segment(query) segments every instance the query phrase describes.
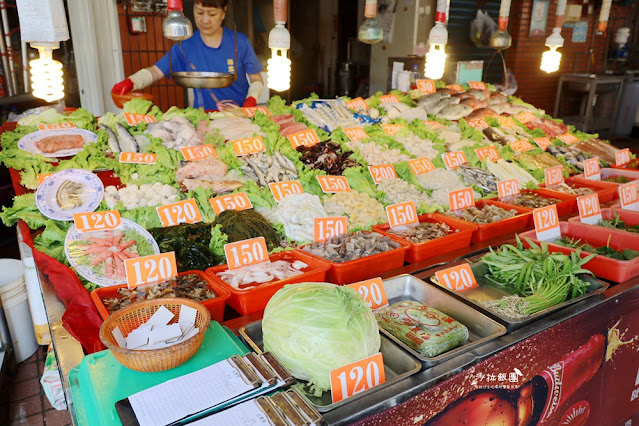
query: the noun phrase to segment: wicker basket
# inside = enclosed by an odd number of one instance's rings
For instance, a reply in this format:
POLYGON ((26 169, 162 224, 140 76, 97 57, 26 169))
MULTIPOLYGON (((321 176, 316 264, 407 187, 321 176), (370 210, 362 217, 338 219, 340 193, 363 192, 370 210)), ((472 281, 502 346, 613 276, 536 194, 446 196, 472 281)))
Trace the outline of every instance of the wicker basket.
POLYGON ((100 329, 99 336, 104 345, 111 350, 114 356, 121 364, 130 369, 143 372, 157 372, 171 369, 185 362, 193 356, 200 346, 210 322, 210 313, 204 306, 197 302, 182 298, 160 298, 137 302, 114 313, 105 320, 100 329), (149 350, 136 350, 121 348, 117 343, 112 332, 117 325, 125 338, 132 331, 148 320, 160 307, 164 306, 175 315, 170 324, 178 322, 180 308, 183 304, 197 310, 195 325, 199 330, 197 334, 188 339, 174 345, 164 348, 149 350))

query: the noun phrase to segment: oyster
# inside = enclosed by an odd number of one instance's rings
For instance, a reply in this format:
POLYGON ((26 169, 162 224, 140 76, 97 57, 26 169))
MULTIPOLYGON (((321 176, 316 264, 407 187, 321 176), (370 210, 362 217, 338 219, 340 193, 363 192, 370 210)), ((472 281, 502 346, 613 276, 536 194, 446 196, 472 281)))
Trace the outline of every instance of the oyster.
POLYGON ((56 193, 56 202, 62 210, 70 210, 81 206, 83 202, 82 197, 84 186, 80 183, 70 180, 65 180, 59 187, 56 193))

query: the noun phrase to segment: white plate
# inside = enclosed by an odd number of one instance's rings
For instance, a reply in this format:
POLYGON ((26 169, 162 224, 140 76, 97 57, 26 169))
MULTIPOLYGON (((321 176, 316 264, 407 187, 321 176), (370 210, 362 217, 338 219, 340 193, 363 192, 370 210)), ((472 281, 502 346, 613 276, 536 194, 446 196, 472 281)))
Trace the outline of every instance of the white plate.
POLYGON ((24 136, 19 140, 18 145, 19 148, 29 152, 51 158, 64 157, 72 156, 81 151, 84 147, 69 149, 65 149, 50 153, 45 153, 39 150, 35 143, 46 137, 58 135, 81 135, 84 140, 84 144, 92 143, 96 142, 98 137, 97 134, 88 130, 75 128, 75 129, 48 130, 44 131, 35 131, 24 136))
POLYGON ((73 220, 73 214, 78 213, 94 211, 102 201, 104 189, 102 181, 96 175, 89 171, 82 169, 67 169, 48 176, 38 188, 36 192, 36 204, 39 210, 46 216, 52 219, 64 221, 73 220), (59 187, 65 180, 70 180, 81 184, 85 187, 82 196, 83 204, 77 208, 66 210, 61 209, 56 200, 56 195, 59 187))
MULTIPOLYGON (((141 226, 130 220, 122 218, 120 227, 110 231, 79 232, 74 224, 68 231, 65 240, 65 254, 69 262, 79 275, 91 282, 103 287, 123 284, 126 283, 126 275, 119 278, 115 277, 107 277, 103 271, 105 267, 104 263, 95 269, 89 265, 82 263, 86 263, 85 257, 90 255, 89 259, 92 260, 97 256, 92 254, 88 255, 83 251, 77 247, 73 247, 76 243, 81 245, 83 240, 89 244, 88 238, 103 238, 109 233, 119 233, 128 231, 132 231, 136 233, 150 244, 153 248, 153 252, 147 255, 159 254, 159 248, 152 235, 141 226)), ((116 268, 113 264, 113 271, 115 276, 116 268)), ((121 242, 126 242, 124 237, 121 242)))

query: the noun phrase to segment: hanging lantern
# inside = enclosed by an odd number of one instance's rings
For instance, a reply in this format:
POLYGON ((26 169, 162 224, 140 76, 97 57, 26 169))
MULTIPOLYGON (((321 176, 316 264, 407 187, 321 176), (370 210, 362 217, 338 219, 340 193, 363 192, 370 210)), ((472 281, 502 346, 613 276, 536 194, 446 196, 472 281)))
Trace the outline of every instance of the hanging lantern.
POLYGON ((383 30, 382 28, 376 19, 377 9, 377 0, 366 0, 365 7, 365 20, 358 30, 358 39, 362 42, 368 44, 374 44, 383 40, 383 30))
POLYGON ((498 22, 498 28, 491 37, 490 42, 490 46, 494 49, 500 51, 509 48, 512 42, 512 38, 507 31, 509 19, 509 12, 511 4, 511 0, 502 0, 500 6, 498 22))

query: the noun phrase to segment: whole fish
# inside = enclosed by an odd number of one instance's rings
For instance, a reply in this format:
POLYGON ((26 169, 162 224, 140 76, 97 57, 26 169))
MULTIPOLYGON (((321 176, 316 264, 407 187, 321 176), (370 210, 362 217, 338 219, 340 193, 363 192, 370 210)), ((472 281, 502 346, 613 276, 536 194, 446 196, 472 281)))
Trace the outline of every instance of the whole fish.
POLYGON ((121 152, 139 152, 139 148, 137 143, 135 139, 122 124, 116 122, 115 125, 118 137, 119 145, 121 152))
POLYGON ((459 98, 451 97, 446 98, 442 99, 435 104, 429 108, 425 108, 426 112, 431 114, 436 115, 444 108, 449 105, 455 104, 459 104, 460 102, 459 98))
POLYGON ((458 120, 464 117, 472 112, 472 108, 466 105, 462 104, 452 104, 445 107, 439 112, 438 116, 445 119, 450 120, 458 120))
POLYGON ((493 192, 497 192, 497 185, 498 181, 496 177, 489 172, 480 168, 473 167, 462 165, 455 169, 462 179, 467 185, 475 185, 479 187, 483 190, 489 193, 493 192))
POLYGON ((117 153, 121 152, 120 145, 119 147, 118 139, 116 136, 110 128, 100 123, 99 127, 107 133, 107 139, 108 145, 110 149, 113 153, 117 153))

